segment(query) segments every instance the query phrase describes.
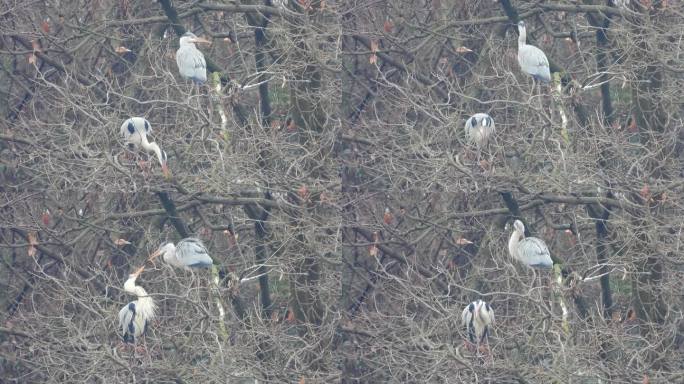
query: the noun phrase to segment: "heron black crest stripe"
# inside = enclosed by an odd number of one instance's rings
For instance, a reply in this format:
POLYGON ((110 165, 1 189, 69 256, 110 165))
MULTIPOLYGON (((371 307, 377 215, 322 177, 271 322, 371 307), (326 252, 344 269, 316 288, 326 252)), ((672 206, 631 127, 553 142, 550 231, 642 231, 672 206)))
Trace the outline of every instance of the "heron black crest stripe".
POLYGON ((144 127, 146 132, 148 132, 150 127, 149 126, 149 122, 146 120, 144 120, 144 127))
POLYGON ((127 124, 127 128, 130 134, 133 134, 135 132, 135 128, 132 122, 129 121, 128 126, 127 124))
POLYGON ((473 128, 477 125, 477 120, 475 116, 474 115, 471 119, 470 123, 473 128))

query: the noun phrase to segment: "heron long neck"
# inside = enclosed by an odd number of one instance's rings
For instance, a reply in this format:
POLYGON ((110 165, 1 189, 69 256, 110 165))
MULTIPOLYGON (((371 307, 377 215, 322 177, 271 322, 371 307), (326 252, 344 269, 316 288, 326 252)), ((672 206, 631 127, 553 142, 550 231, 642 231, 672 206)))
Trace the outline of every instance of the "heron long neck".
POLYGON ((164 163, 161 150, 159 146, 154 142, 149 142, 147 139, 146 135, 141 135, 142 140, 141 141, 142 146, 147 152, 153 151, 156 155, 160 164, 163 165, 164 163))
POLYGON ((520 27, 518 28, 519 30, 518 47, 519 49, 525 46, 526 44, 526 28, 524 27, 520 27))
POLYGON ((516 228, 512 233, 508 243, 509 252, 512 257, 517 259, 518 258, 517 249, 520 239, 521 235, 516 228))

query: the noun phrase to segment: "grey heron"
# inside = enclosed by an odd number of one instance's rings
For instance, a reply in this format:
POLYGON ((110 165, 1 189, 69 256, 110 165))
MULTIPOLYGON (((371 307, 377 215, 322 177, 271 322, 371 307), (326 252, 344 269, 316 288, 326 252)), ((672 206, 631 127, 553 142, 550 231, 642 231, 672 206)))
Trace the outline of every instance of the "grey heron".
POLYGON ((525 237, 524 233, 525 229, 523 224, 519 219, 514 222, 514 229, 508 243, 509 252, 512 257, 529 267, 539 269, 551 269, 553 264, 548 247, 543 240, 535 237, 525 237))
POLYGON ((206 62, 203 53, 195 47, 195 43, 204 43, 211 44, 208 40, 198 37, 190 32, 186 32, 180 39, 180 46, 176 53, 176 61, 182 78, 191 80, 196 84, 201 84, 207 81, 206 62))
POLYGON ((481 346, 486 345, 488 346, 488 337, 490 328, 494 322, 494 312, 489 304, 482 300, 478 299, 464 308, 461 318, 462 322, 462 326, 466 327, 468 338, 471 344, 477 346, 477 351, 479 352, 481 346))
POLYGON ((167 154, 154 142, 149 142, 147 135, 151 133, 151 127, 149 121, 141 117, 132 117, 126 120, 125 120, 120 129, 120 134, 127 144, 135 148, 141 147, 148 152, 154 152, 158 159, 165 177, 169 178, 169 172, 167 162, 167 154))
POLYGON ((495 134, 495 127, 493 119, 487 113, 476 113, 466 121, 465 127, 466 137, 469 141, 474 143, 477 147, 482 147, 486 146, 492 134, 495 134))
POLYGON ((548 59, 542 50, 532 45, 526 44, 526 26, 524 21, 518 21, 518 28, 519 33, 518 42, 518 61, 522 71, 532 76, 535 80, 547 83, 551 81, 551 78, 548 59))
POLYGON ((119 313, 119 322, 123 335, 123 341, 126 343, 136 343, 139 337, 145 334, 149 322, 155 317, 156 305, 153 300, 141 286, 135 285, 136 280, 145 267, 141 267, 135 272, 130 274, 123 287, 125 292, 135 295, 138 299, 129 303, 122 308, 119 313))
POLYGON ((476 113, 466 121, 465 128, 466 137, 469 142, 474 143, 477 149, 477 154, 478 162, 480 162, 481 151, 488 143, 491 137, 495 132, 495 127, 493 119, 487 113, 476 113))
POLYGON ((170 242, 161 246, 150 256, 150 260, 154 260, 158 256, 162 255, 162 259, 167 263, 175 267, 187 270, 210 267, 213 263, 212 257, 210 257, 206 248, 200 239, 196 238, 184 238, 175 245, 170 242))

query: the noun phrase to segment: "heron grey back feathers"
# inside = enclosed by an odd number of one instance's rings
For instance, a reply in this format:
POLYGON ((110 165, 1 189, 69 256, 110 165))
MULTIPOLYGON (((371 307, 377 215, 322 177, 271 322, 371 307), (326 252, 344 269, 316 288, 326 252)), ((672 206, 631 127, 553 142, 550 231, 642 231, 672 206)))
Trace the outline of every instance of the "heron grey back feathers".
POLYGON ((528 237, 521 240, 518 245, 518 252, 520 256, 524 258, 526 264, 534 268, 549 269, 553 267, 553 262, 550 256, 550 251, 544 242, 540 239, 533 237, 528 237))
POLYGON ((519 35, 518 44, 518 61, 521 68, 524 72, 532 76, 536 80, 544 82, 550 82, 551 80, 549 64, 548 60, 544 52, 537 47, 526 43, 526 24, 521 20, 518 24, 519 35))
POLYGON ((191 80, 196 83, 203 83, 207 81, 206 66, 206 61, 202 52, 196 48, 194 43, 185 41, 188 39, 196 37, 190 33, 186 33, 181 39, 180 47, 176 53, 176 60, 179 71, 182 78, 191 80))
POLYGON ((210 267, 213 263, 212 257, 211 259, 206 248, 200 239, 196 238, 186 238, 179 242, 176 247, 176 255, 178 259, 184 266, 192 268, 203 268, 210 267))

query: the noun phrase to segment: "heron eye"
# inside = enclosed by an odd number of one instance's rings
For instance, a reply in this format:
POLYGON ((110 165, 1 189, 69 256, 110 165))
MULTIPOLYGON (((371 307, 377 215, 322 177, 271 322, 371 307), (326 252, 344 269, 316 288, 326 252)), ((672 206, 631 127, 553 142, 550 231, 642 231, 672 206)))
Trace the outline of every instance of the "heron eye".
POLYGON ((129 122, 127 128, 129 132, 129 133, 133 134, 135 132, 135 128, 132 122, 129 122))

